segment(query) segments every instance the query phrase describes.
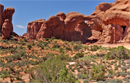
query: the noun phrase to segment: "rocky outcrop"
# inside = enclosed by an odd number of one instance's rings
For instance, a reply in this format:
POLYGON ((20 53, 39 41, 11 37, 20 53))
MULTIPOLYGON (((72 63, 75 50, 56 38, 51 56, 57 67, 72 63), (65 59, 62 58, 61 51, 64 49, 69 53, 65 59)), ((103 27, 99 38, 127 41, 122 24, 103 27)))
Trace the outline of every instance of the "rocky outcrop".
POLYGON ((59 38, 63 39, 63 34, 64 26, 64 22, 62 18, 62 20, 57 16, 52 16, 44 23, 43 23, 37 35, 37 39, 46 38, 51 38, 52 37, 59 38))
POLYGON ((77 12, 71 12, 66 14, 66 15, 62 12, 59 13, 55 16, 51 16, 48 20, 40 23, 38 22, 36 23, 39 23, 39 26, 37 26, 33 24, 37 22, 32 22, 28 23, 27 32, 27 38, 31 39, 35 39, 35 38, 39 39, 48 38, 54 37, 56 38, 65 40, 70 41, 80 41, 84 43, 89 36, 90 38, 91 34, 92 36, 91 29, 84 21, 88 19, 91 19, 91 17, 86 16, 77 12), (34 25, 35 27, 37 29, 34 29, 34 25))
POLYGON ((27 38, 34 39, 36 39, 36 36, 41 26, 46 20, 44 19, 38 19, 40 20, 36 20, 32 22, 29 22, 27 28, 27 38))
POLYGON ((107 3, 102 3, 98 5, 95 9, 95 10, 91 15, 91 16, 95 16, 96 17, 91 20, 87 21, 87 23, 93 30, 92 29, 92 34, 93 38, 99 39, 98 40, 98 42, 101 43, 112 43, 121 42, 119 41, 125 42, 129 40, 130 42, 130 39, 128 35, 129 35, 130 19, 130 0, 115 0, 115 2, 111 4, 107 3), (97 31, 96 32, 96 33, 93 32, 97 31), (101 35, 98 34, 102 33, 101 34, 101 35), (98 36, 100 37, 97 37, 98 36))
POLYGON ((2 39, 9 39, 11 37, 13 26, 9 19, 5 19, 5 20, 2 26, 2 39))
POLYGON ((1 3, 0 6, 0 33, 1 33, 3 22, 3 11, 4 7, 1 3))
POLYGON ((17 35, 17 34, 13 32, 13 26, 12 21, 12 17, 15 11, 15 9, 11 7, 6 8, 3 13, 4 6, 0 4, 0 33, 2 33, 2 39, 8 39, 12 36, 9 35, 17 35))
POLYGON ((62 12, 58 13, 56 16, 52 16, 46 21, 39 23, 38 21, 39 25, 34 23, 37 23, 35 22, 28 23, 27 32, 26 37, 32 39, 37 39, 48 38, 52 37, 59 38, 64 40, 73 41, 80 41, 84 43, 85 43, 87 39, 89 42, 88 37, 91 41, 93 39, 98 40, 98 43, 115 43, 121 41, 126 42, 130 41, 130 33, 129 35, 130 29, 129 30, 130 26, 130 0, 115 0, 115 2, 113 3, 101 3, 96 7, 94 12, 89 16, 86 16, 77 12, 71 12, 66 14, 66 15, 62 12), (85 22, 86 20, 86 24, 85 22))

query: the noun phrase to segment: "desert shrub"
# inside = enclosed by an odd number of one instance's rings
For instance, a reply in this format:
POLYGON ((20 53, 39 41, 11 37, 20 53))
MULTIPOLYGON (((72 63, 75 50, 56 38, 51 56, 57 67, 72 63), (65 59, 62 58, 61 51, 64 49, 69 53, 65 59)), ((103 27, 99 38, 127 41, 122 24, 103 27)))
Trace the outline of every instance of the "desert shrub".
POLYGON ((60 54, 62 55, 58 55, 55 57, 63 61, 71 61, 71 57, 68 56, 68 55, 60 54))
POLYGON ((125 77, 127 74, 128 73, 122 72, 119 74, 123 77, 125 77))
POLYGON ((73 47, 74 51, 78 51, 83 47, 80 45, 74 45, 73 47))
POLYGON ((129 82, 129 77, 124 77, 123 81, 125 81, 129 82))
POLYGON ((32 45, 28 44, 27 47, 30 51, 32 47, 32 45))
POLYGON ((37 61, 31 60, 28 62, 32 65, 36 65, 40 63, 37 61))
POLYGON ((41 46, 41 49, 44 49, 44 46, 41 46))
POLYGON ((115 76, 112 74, 108 74, 107 77, 112 78, 115 76))
POLYGON ((128 71, 127 74, 130 75, 130 71, 128 71))
POLYGON ((90 80, 92 79, 97 80, 103 80, 105 76, 104 73, 105 73, 105 69, 106 69, 104 65, 100 64, 96 64, 98 65, 93 65, 91 70, 90 73, 90 77, 91 75, 90 80))
POLYGON ((101 48, 101 46, 93 45, 94 46, 90 46, 89 50, 92 51, 96 51, 101 48))
POLYGON ((60 45, 58 44, 54 44, 52 48, 60 48, 60 45))
POLYGON ((84 56, 84 53, 76 53, 74 57, 74 59, 80 58, 84 56))
POLYGON ((88 83, 90 82, 86 79, 82 82, 84 83, 88 83))
POLYGON ((49 59, 53 59, 54 58, 54 54, 52 53, 50 53, 46 55, 47 56, 43 58, 49 59))
POLYGON ((108 70, 109 74, 114 74, 115 73, 114 70, 110 69, 112 70, 108 70))
POLYGON ((69 47, 66 47, 66 50, 71 51, 73 50, 69 47))
POLYGON ((108 82, 110 83, 122 83, 122 80, 118 79, 114 79, 110 81, 108 82))
POLYGON ((28 42, 26 38, 24 38, 24 42, 28 42))
POLYGON ((84 74, 78 74, 77 77, 79 79, 84 79, 84 77, 85 79, 84 74))
POLYGON ((122 59, 129 59, 128 50, 122 46, 117 47, 119 48, 114 48, 109 51, 111 52, 109 52, 105 55, 106 59, 113 59, 117 58, 122 59))
POLYGON ((59 52, 63 52, 64 49, 60 47, 59 50, 59 52))
POLYGON ((49 38, 45 38, 46 41, 49 41, 49 38))
MULTIPOLYGON (((66 83, 68 82, 69 83, 75 83, 76 79, 72 74, 71 72, 68 72, 68 70, 65 66, 65 64, 62 70, 61 70, 59 74, 57 80, 56 78, 56 82, 60 83, 64 82, 63 83, 65 82, 66 83)), ((54 78, 54 80, 55 80, 55 79, 54 78)))
POLYGON ((65 63, 64 61, 59 59, 60 58, 52 58, 54 59, 49 59, 44 62, 42 62, 38 67, 37 66, 35 70, 37 73, 37 75, 33 78, 38 79, 43 83, 58 82, 58 81, 67 81, 71 80, 72 75, 69 74, 69 76, 67 72, 67 75, 66 74, 66 72, 63 67, 64 67, 65 63), (67 76, 65 80, 64 79, 63 77, 65 76, 67 76), (62 78, 62 74, 63 76, 62 78))

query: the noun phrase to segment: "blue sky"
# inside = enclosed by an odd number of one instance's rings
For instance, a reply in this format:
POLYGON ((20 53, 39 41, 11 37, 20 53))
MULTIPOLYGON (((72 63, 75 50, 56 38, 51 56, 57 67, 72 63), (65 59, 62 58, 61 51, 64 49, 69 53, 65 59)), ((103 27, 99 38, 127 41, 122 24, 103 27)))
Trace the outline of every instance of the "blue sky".
POLYGON ((94 13, 95 8, 99 3, 104 2, 111 3, 115 1, 116 0, 0 0, 0 4, 4 5, 4 8, 11 7, 15 8, 15 14, 14 12, 12 23, 13 23, 14 31, 15 32, 19 35, 24 35, 22 34, 27 32, 27 28, 26 28, 28 23, 34 20, 41 19, 45 19, 47 20, 51 15, 55 15, 59 12, 64 12, 66 15, 66 13, 74 11, 77 12, 81 13, 85 15, 90 15, 93 11, 94 13))

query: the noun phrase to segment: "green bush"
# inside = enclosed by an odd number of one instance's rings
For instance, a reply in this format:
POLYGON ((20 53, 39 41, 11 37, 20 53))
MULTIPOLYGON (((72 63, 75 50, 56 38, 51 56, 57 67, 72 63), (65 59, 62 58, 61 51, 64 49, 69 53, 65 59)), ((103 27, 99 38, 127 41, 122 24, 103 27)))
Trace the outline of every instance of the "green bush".
POLYGON ((60 48, 60 45, 58 44, 54 44, 52 48, 60 48))
POLYGON ((82 82, 84 83, 88 83, 90 82, 86 79, 82 82))
POLYGON ((105 55, 106 59, 113 59, 117 58, 122 59, 129 59, 130 57, 128 54, 128 50, 122 46, 120 46, 117 48, 110 49, 110 52, 109 52, 105 55))
POLYGON ((76 79, 72 74, 71 72, 68 72, 68 70, 65 66, 65 64, 62 70, 61 70, 56 81, 58 83, 75 83, 76 79))
POLYGON ((83 47, 79 45, 78 45, 74 45, 73 47, 74 51, 78 51, 83 47))
POLYGON ((72 49, 70 47, 66 47, 66 50, 72 51, 72 49))
POLYGON ((76 53, 74 57, 74 59, 80 58, 84 56, 84 53, 76 53))
POLYGON ((28 44, 27 47, 30 51, 32 47, 32 45, 28 44))
POLYGON ((101 46, 93 45, 95 46, 90 46, 90 49, 88 50, 92 51, 96 51, 101 48, 101 46))
POLYGON ((91 79, 99 81, 97 80, 103 80, 105 76, 104 74, 105 72, 105 68, 106 70, 105 66, 104 66, 101 64, 96 64, 98 65, 93 65, 91 70, 90 73, 90 77, 91 75, 90 79, 91 81, 91 79))

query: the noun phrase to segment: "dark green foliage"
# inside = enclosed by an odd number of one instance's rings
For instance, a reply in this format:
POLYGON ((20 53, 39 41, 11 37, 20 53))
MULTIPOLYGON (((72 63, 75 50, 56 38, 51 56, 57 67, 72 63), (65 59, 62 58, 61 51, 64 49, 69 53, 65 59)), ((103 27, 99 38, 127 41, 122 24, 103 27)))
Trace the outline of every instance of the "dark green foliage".
POLYGON ((91 71, 90 72, 90 76, 91 74, 90 81, 91 79, 98 80, 103 80, 105 76, 104 74, 105 72, 105 68, 106 70, 105 66, 101 65, 103 64, 99 64, 97 65, 93 65, 91 71))
POLYGON ((78 51, 83 47, 80 45, 74 45, 73 47, 74 51, 78 51))
POLYGON ((59 52, 63 52, 64 49, 60 47, 59 52))
POLYGON ((84 83, 88 83, 90 82, 86 79, 82 82, 84 83))
POLYGON ((65 64, 63 59, 62 61, 59 56, 52 59, 49 59, 44 62, 35 69, 38 75, 35 77, 34 75, 35 80, 39 80, 38 79, 43 83, 44 81, 44 83, 53 82, 65 82, 74 83, 75 81, 75 80, 74 76, 70 73, 69 74, 68 69, 65 68, 65 64))
POLYGON ((32 45, 28 44, 27 47, 30 51, 32 47, 32 45))
POLYGON ((84 74, 78 74, 77 77, 79 79, 84 79, 84 77, 85 79, 84 74))
POLYGON ((128 73, 122 72, 119 74, 123 77, 125 77, 127 74, 128 73))
POLYGON ((60 48, 60 45, 58 44, 54 44, 52 48, 60 48))
POLYGON ((26 38, 24 38, 24 42, 28 42, 26 38))
POLYGON ((130 57, 128 55, 128 50, 122 46, 117 47, 119 48, 114 48, 109 51, 111 52, 109 52, 105 55, 106 59, 113 59, 117 58, 122 59, 129 59, 130 57))
POLYGON ((76 53, 74 57, 74 59, 77 59, 83 57, 85 55, 82 53, 76 53))
POLYGON ((101 48, 101 46, 93 45, 95 46, 90 46, 90 49, 88 50, 92 51, 96 51, 101 48))
POLYGON ((72 49, 70 47, 66 47, 66 50, 72 51, 72 49))
POLYGON ((65 82, 66 83, 66 82, 71 83, 75 83, 76 79, 75 78, 70 71, 69 73, 68 70, 65 66, 65 64, 62 70, 61 70, 59 74, 57 79, 55 80, 59 83, 65 82))

